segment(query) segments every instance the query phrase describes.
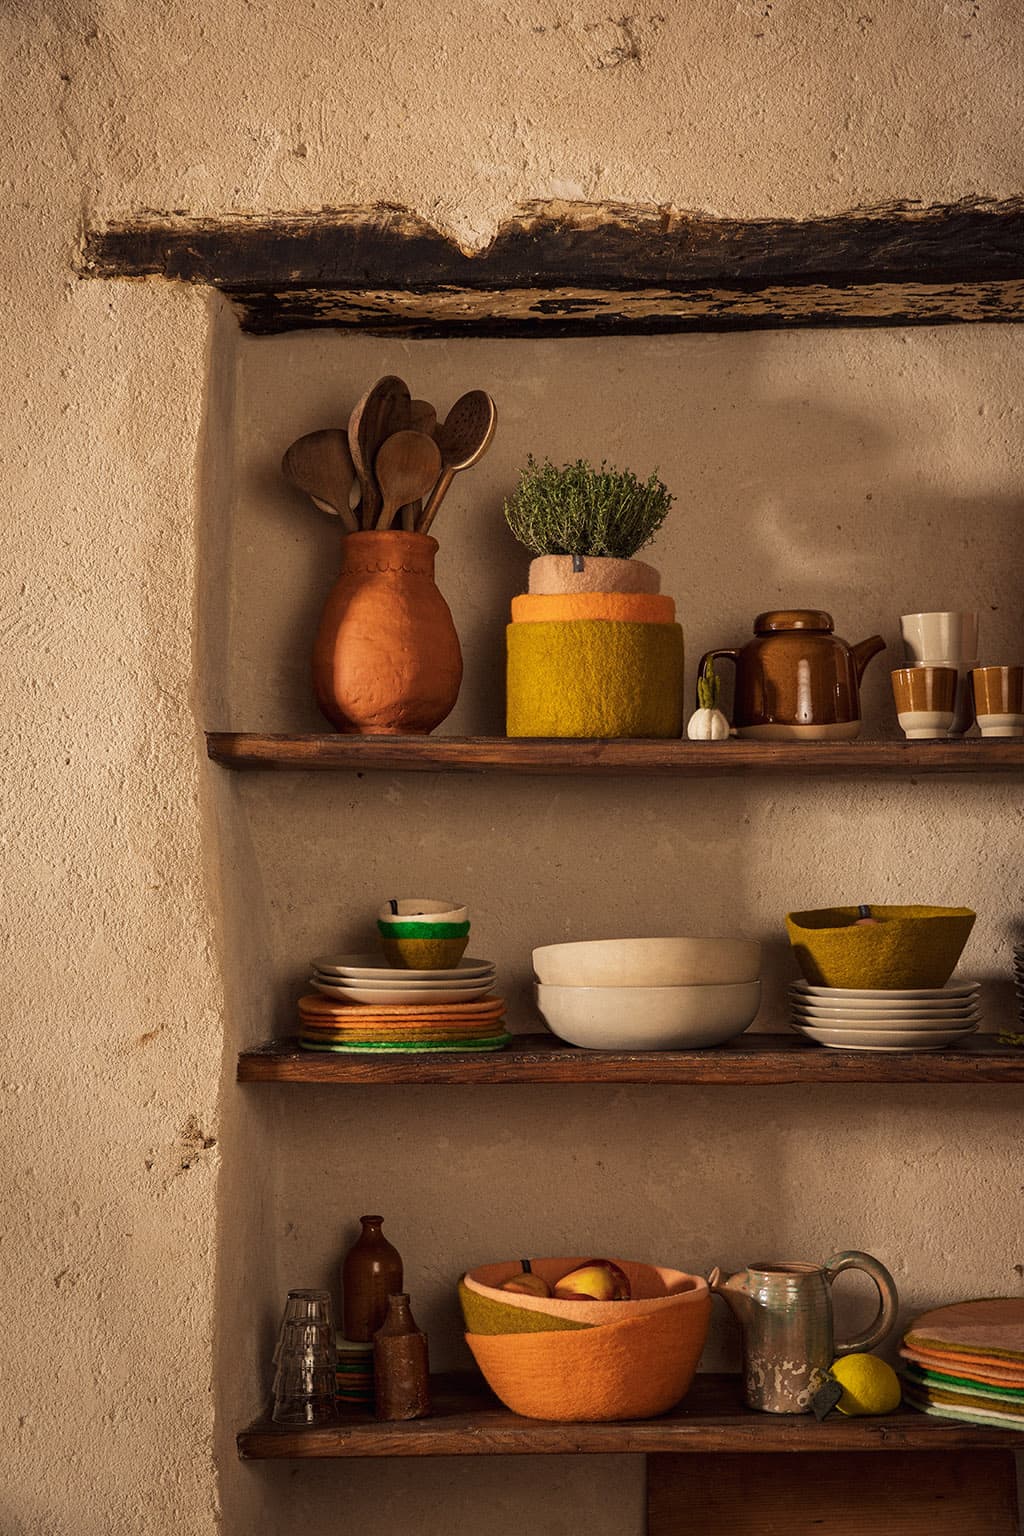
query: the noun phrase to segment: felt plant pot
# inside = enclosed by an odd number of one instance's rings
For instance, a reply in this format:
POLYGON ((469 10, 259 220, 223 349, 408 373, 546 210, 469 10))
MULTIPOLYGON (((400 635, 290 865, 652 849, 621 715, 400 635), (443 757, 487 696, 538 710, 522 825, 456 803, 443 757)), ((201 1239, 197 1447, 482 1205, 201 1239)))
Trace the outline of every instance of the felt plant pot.
POLYGON ((514 737, 592 738, 679 738, 683 723, 684 648, 680 625, 579 620, 563 622, 513 623, 507 627, 507 736, 514 737))
POLYGON ((660 573, 654 568, 640 560, 606 557, 559 555, 545 555, 532 559, 529 570, 529 594, 595 593, 658 593, 660 589, 660 573))
POLYGON ((599 620, 670 624, 676 622, 675 601, 668 595, 635 592, 581 592, 575 593, 545 595, 532 593, 518 595, 512 599, 511 616, 513 622, 532 622, 582 620, 599 620))
POLYGON ((427 734, 445 719, 456 702, 462 678, 462 656, 451 614, 433 579, 437 541, 426 535, 399 530, 354 532, 343 539, 344 569, 327 599, 314 645, 313 676, 318 707, 340 732, 351 734, 427 734))

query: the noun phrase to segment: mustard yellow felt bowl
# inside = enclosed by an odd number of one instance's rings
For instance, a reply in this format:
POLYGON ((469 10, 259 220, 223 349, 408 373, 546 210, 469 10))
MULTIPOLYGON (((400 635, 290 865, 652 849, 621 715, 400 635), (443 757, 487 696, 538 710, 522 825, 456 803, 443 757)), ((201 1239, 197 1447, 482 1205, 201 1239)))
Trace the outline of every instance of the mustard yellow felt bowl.
POLYGON ((412 970, 450 970, 455 968, 464 955, 469 939, 468 933, 458 937, 386 937, 382 934, 380 940, 382 950, 389 964, 394 968, 412 970))
MULTIPOLYGON (((630 1283, 631 1297, 629 1301, 589 1301, 567 1300, 503 1291, 500 1285, 522 1271, 521 1260, 515 1260, 476 1267, 464 1276, 461 1283, 462 1289, 493 1306, 591 1327, 617 1323, 628 1317, 656 1314, 671 1308, 686 1307, 699 1310, 708 1288, 702 1277, 671 1269, 617 1258, 612 1261, 625 1273, 630 1283)), ((531 1259, 531 1269, 552 1288, 566 1275, 587 1262, 587 1256, 531 1259)))
MULTIPOLYGON (((655 1313, 630 1317, 608 1325, 574 1330, 491 1335, 466 1334, 466 1339, 477 1364, 493 1392, 511 1411, 530 1418, 571 1422, 640 1419, 663 1413, 680 1401, 690 1387, 706 1338, 710 1313, 710 1297, 706 1285, 690 1304, 673 1306, 655 1313)), ((630 1303, 615 1304, 626 1310, 630 1303)))
POLYGON ((501 1335, 539 1332, 570 1331, 588 1328, 590 1324, 552 1315, 541 1311, 524 1309, 513 1305, 518 1298, 510 1293, 500 1293, 500 1300, 470 1288, 464 1279, 459 1282, 459 1300, 467 1333, 478 1335, 501 1335))
POLYGON ((943 987, 952 975, 977 917, 971 909, 927 906, 870 906, 874 924, 858 924, 859 908, 850 906, 789 913, 786 922, 791 945, 805 979, 813 985, 842 988, 891 990, 943 987))

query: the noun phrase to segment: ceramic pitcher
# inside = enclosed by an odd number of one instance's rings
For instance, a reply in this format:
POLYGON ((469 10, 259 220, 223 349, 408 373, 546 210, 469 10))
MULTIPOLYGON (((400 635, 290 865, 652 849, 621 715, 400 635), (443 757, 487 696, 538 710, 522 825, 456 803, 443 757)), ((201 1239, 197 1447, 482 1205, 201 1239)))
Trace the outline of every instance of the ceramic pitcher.
POLYGON ((823 1265, 792 1262, 751 1265, 726 1279, 716 1267, 707 1278, 710 1288, 726 1300, 742 1328, 745 1396, 749 1407, 774 1413, 804 1413, 810 1411, 811 1401, 836 1356, 873 1349, 890 1331, 898 1313, 898 1296, 893 1278, 880 1262, 864 1252, 848 1251, 836 1254, 823 1265), (831 1288, 835 1276, 848 1268, 866 1272, 878 1288, 880 1304, 875 1320, 861 1335, 841 1343, 834 1340, 831 1288))
POLYGON ((313 675, 317 702, 322 712, 343 733, 388 735, 427 734, 446 718, 456 702, 462 677, 462 656, 450 611, 434 580, 434 561, 438 545, 431 536, 413 532, 390 530, 350 533, 343 538, 343 570, 327 600, 314 646, 313 675))
POLYGON ((709 659, 726 659, 735 662, 736 678, 732 724, 740 737, 767 740, 851 740, 859 734, 861 723, 859 687, 867 663, 886 646, 883 638, 876 635, 851 646, 834 634, 833 620, 827 612, 807 610, 763 612, 754 621, 754 638, 740 649, 717 649, 704 655, 697 676, 701 677, 709 659))

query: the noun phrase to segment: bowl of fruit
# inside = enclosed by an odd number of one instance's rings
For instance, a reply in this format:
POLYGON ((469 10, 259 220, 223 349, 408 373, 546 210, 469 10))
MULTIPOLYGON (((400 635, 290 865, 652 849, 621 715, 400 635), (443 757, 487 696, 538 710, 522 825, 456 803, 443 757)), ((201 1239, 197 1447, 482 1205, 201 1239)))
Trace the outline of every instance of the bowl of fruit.
POLYGON ((530 1418, 573 1421, 603 1421, 652 1417, 679 1402, 691 1384, 705 1342, 710 1316, 710 1294, 703 1278, 682 1271, 628 1260, 567 1257, 509 1261, 477 1267, 463 1275, 459 1289, 469 1347, 490 1388, 512 1411, 530 1418))

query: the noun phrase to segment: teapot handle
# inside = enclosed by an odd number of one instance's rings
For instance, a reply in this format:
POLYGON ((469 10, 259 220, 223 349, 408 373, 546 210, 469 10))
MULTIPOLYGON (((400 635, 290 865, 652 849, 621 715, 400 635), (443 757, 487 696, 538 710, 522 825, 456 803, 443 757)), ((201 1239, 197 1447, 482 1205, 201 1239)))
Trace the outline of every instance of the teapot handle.
MULTIPOLYGON (((721 659, 731 660, 734 665, 738 665, 740 651, 736 648, 720 648, 705 653, 701 659, 697 671, 697 680, 703 676, 706 663, 710 660, 721 659)), ((699 693, 695 695, 695 701, 698 707, 700 702, 699 693)))
POLYGON ((869 1351, 882 1341, 891 1330, 896 1320, 899 1302, 896 1285, 890 1273, 876 1258, 859 1251, 845 1251, 835 1255, 824 1264, 826 1277, 830 1285, 838 1274, 847 1269, 859 1269, 869 1275, 878 1290, 880 1301, 878 1313, 871 1324, 863 1333, 848 1341, 834 1344, 836 1356, 869 1351))

